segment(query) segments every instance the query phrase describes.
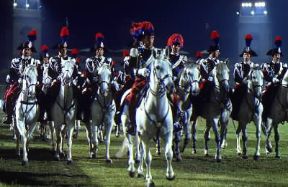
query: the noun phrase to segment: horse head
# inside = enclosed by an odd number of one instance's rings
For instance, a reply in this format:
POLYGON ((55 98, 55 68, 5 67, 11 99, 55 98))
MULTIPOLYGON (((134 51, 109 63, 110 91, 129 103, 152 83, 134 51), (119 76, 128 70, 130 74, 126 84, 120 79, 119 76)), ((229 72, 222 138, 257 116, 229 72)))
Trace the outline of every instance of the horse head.
POLYGON ((171 64, 165 55, 165 50, 163 50, 159 56, 152 62, 152 69, 151 67, 152 72, 150 75, 150 88, 152 84, 153 85, 152 87, 156 86, 157 92, 162 92, 164 89, 164 92, 167 88, 169 92, 170 91, 174 90, 174 83, 172 77, 172 68, 171 64), (157 85, 154 85, 154 83, 157 83, 157 85))
POLYGON ((248 82, 248 88, 254 92, 255 97, 260 98, 262 95, 262 90, 264 82, 263 79, 264 76, 262 71, 260 67, 258 66, 254 66, 249 73, 248 78, 250 85, 248 82))
POLYGON ((62 85, 70 85, 72 83, 73 79, 74 66, 74 62, 70 61, 65 61, 67 62, 63 63, 62 68, 62 72, 60 76, 62 85))
POLYGON ((190 92, 193 96, 198 95, 200 91, 199 86, 200 76, 200 72, 199 65, 193 63, 186 66, 185 67, 182 72, 180 76, 179 85, 180 88, 183 89, 184 92, 188 93, 190 92))
POLYGON ((220 87, 220 91, 223 91, 225 93, 229 93, 230 88, 229 83, 229 69, 226 62, 222 62, 222 61, 216 65, 216 68, 214 68, 215 73, 215 77, 216 79, 214 80, 219 82, 217 83, 220 87))
POLYGON ((29 97, 34 97, 36 94, 36 87, 38 74, 37 70, 37 66, 35 65, 29 65, 24 69, 23 76, 23 82, 22 91, 24 91, 27 95, 29 97))
POLYGON ((98 83, 100 94, 105 95, 103 96, 107 96, 108 95, 111 82, 111 70, 109 65, 107 64, 103 64, 103 65, 99 67, 97 73, 98 71, 98 83))

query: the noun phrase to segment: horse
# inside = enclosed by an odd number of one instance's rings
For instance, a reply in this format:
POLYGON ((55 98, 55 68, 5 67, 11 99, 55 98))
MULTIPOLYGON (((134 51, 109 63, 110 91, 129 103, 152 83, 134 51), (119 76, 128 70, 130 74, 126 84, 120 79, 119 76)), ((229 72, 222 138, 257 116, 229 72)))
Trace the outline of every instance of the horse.
MULTIPOLYGON (((261 102, 262 91, 263 83, 263 75, 262 70, 258 67, 253 67, 250 71, 248 75, 247 86, 247 90, 243 97, 239 107, 240 107, 236 119, 238 122, 238 126, 236 131, 237 141, 237 153, 242 155, 242 159, 247 159, 247 133, 246 129, 247 125, 250 121, 254 121, 256 128, 256 148, 254 156, 254 160, 258 160, 260 155, 260 142, 261 130, 262 120, 263 106, 261 102), (242 130, 243 148, 243 153, 241 152, 240 137, 240 133, 242 130)), ((238 100, 240 98, 234 98, 238 100)))
POLYGON ((148 186, 153 186, 154 182, 153 183, 151 172, 151 166, 152 156, 150 150, 150 144, 152 139, 156 137, 160 137, 164 139, 164 144, 165 154, 167 165, 166 178, 169 180, 173 180, 175 176, 172 166, 173 153, 172 149, 173 131, 173 120, 171 108, 168 99, 167 95, 167 91, 170 91, 174 89, 174 85, 172 77, 172 70, 170 62, 164 56, 165 52, 162 52, 156 59, 152 61, 150 72, 149 81, 149 88, 145 97, 141 102, 140 106, 136 110, 136 136, 139 136, 140 140, 140 161, 138 169, 138 175, 141 176, 143 175, 143 162, 145 159, 146 165, 146 181, 148 186))
MULTIPOLYGON (((56 145, 57 143, 56 151, 54 157, 56 160, 60 160, 60 156, 64 156, 63 147, 65 136, 67 136, 68 153, 67 156, 67 164, 71 164, 73 162, 72 157, 72 138, 74 127, 76 116, 76 103, 74 94, 73 89, 73 75, 75 64, 73 61, 65 61, 62 65, 62 73, 58 77, 60 80, 60 90, 56 98, 56 100, 53 104, 49 112, 50 112, 52 120, 54 123, 53 127, 55 131, 57 139, 56 145)), ((54 132, 52 132, 52 141, 54 145, 54 135, 53 137, 54 132)))
POLYGON ((206 128, 204 134, 205 143, 204 154, 208 157, 208 142, 210 139, 210 130, 212 126, 215 135, 216 149, 215 160, 220 163, 222 159, 221 154, 221 144, 224 137, 226 135, 227 127, 232 109, 232 105, 229 99, 229 89, 230 91, 229 82, 229 68, 225 62, 220 61, 215 67, 212 71, 213 82, 210 90, 209 91, 209 98, 203 100, 201 92, 198 96, 192 98, 192 102, 194 102, 194 105, 191 119, 192 123, 192 139, 193 143, 192 148, 192 153, 196 153, 196 131, 197 117, 201 116, 206 119, 206 128), (220 135, 218 129, 218 124, 221 124, 220 135))
POLYGON ((89 142, 89 149, 90 147, 89 154, 90 158, 96 158, 98 149, 98 140, 99 132, 100 125, 103 125, 105 128, 106 160, 107 163, 112 163, 109 152, 110 142, 110 138, 114 120, 114 118, 116 111, 116 106, 111 91, 111 87, 114 82, 112 84, 112 78, 110 66, 109 64, 104 64, 99 67, 97 72, 98 74, 98 88, 97 93, 95 97, 91 106, 92 122, 86 124, 88 130, 89 142))
POLYGON ((191 64, 186 65, 180 74, 179 79, 179 83, 176 89, 177 89, 177 93, 176 97, 179 97, 177 103, 175 107, 177 107, 178 111, 176 111, 176 119, 173 120, 181 127, 176 128, 178 127, 175 125, 174 130, 174 152, 177 161, 181 161, 182 159, 179 147, 179 145, 181 138, 181 128, 182 126, 185 134, 184 146, 187 146, 186 145, 191 138, 191 127, 189 119, 191 118, 192 112, 192 107, 191 96, 195 96, 199 94, 200 90, 199 85, 200 78, 200 74, 199 65, 193 63, 191 64))
POLYGON ((36 90, 37 78, 38 74, 36 65, 30 65, 27 66, 24 70, 23 74, 21 92, 16 102, 15 109, 15 117, 16 133, 17 137, 16 142, 16 148, 20 157, 20 150, 19 145, 20 135, 23 146, 23 150, 22 165, 28 165, 28 142, 31 138, 36 126, 37 121, 39 116, 39 105, 36 96, 36 90))
MULTIPOLYGON (((279 146, 280 134, 279 136, 278 125, 280 123, 282 123, 288 120, 288 116, 287 112, 288 108, 287 102, 288 103, 288 72, 287 70, 281 82, 281 85, 278 86, 275 91, 275 97, 271 100, 267 101, 272 103, 268 109, 264 104, 264 111, 268 111, 266 112, 266 116, 263 116, 263 126, 265 130, 266 139, 265 144, 266 142, 266 152, 267 154, 271 152, 272 152, 272 147, 271 142, 269 139, 271 134, 272 128, 274 129, 275 149, 275 158, 280 158, 279 146)), ((264 100, 264 95, 263 98, 264 100)))

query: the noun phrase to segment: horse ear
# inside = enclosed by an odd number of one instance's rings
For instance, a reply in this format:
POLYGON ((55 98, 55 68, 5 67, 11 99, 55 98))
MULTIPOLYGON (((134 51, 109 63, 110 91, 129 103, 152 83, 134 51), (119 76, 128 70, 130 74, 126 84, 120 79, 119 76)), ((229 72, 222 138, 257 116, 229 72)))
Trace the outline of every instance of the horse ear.
POLYGON ((230 61, 229 58, 226 58, 224 61, 225 64, 229 65, 230 61))

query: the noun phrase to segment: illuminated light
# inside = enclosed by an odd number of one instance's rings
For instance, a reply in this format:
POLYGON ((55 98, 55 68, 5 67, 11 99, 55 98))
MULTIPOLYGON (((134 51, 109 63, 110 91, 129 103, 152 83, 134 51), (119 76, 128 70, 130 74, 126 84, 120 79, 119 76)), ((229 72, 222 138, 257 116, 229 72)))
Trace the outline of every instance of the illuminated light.
POLYGON ((244 8, 252 7, 252 3, 250 2, 244 2, 240 5, 244 8))
POLYGON ((256 7, 262 8, 266 7, 266 3, 264 2, 255 2, 254 5, 256 7))
POLYGON ((26 7, 27 8, 31 7, 30 6, 27 2, 26 7))
POLYGON ((18 4, 15 2, 13 3, 13 7, 17 7, 18 4))
POLYGON ((268 13, 268 11, 266 10, 262 13, 265 15, 269 14, 268 13))
POLYGON ((240 12, 238 11, 235 13, 238 15, 240 15, 240 12))
POLYGON ((255 15, 255 11, 253 9, 250 13, 251 15, 255 15))

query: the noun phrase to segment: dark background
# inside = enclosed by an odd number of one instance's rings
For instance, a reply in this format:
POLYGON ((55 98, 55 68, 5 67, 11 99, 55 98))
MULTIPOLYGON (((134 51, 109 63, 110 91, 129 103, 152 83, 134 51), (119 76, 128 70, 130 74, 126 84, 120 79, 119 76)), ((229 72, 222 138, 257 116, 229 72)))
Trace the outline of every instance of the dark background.
MULTIPOLYGON (((194 56, 195 51, 207 49, 211 42, 209 35, 212 30, 217 29, 221 36, 220 42, 221 50, 221 58, 230 58, 233 64, 238 61, 242 48, 239 47, 239 42, 244 35, 239 34, 239 18, 236 14, 240 7, 242 1, 238 0, 181 0, 175 1, 161 0, 131 1, 125 0, 121 1, 101 0, 41 0, 42 27, 42 43, 45 43, 52 47, 59 41, 59 31, 61 26, 65 24, 65 18, 68 17, 71 35, 69 39, 70 46, 82 49, 91 47, 94 43, 94 38, 95 32, 102 32, 105 36, 105 44, 110 51, 110 55, 115 57, 122 55, 116 51, 128 47, 131 41, 129 33, 129 27, 133 21, 138 21, 149 20, 155 25, 156 47, 164 47, 168 38, 172 33, 177 32, 181 33, 184 37, 185 41, 183 50, 189 52, 189 56, 194 56)), ((286 57, 288 34, 287 22, 286 20, 288 16, 287 12, 288 4, 288 0, 266 0, 268 8, 269 26, 271 30, 271 35, 254 40, 252 47, 256 52, 261 46, 261 41, 266 40, 270 42, 273 48, 273 39, 275 35, 282 35, 283 41, 284 63, 286 57)), ((13 0, 0 0, 0 10, 1 14, 0 19, 0 67, 2 70, 8 68, 13 57, 13 49, 11 44, 13 40, 13 0)), ((254 61, 268 59, 263 52, 254 61)), ((258 32, 256 25, 252 31, 262 33, 260 28, 258 32)))

